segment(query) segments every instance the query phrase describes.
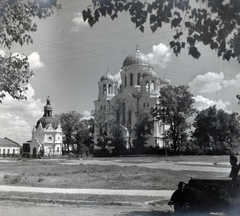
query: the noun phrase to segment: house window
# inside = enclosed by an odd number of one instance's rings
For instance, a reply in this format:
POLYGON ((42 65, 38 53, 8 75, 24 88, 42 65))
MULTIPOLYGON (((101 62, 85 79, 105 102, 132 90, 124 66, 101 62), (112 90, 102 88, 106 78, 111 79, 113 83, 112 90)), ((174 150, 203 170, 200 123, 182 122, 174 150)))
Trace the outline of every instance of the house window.
POLYGON ((15 149, 13 149, 13 157, 15 154, 15 149))
POLYGON ((10 154, 10 149, 7 149, 7 156, 11 155, 10 154))
POLYGON ((59 153, 60 148, 58 146, 57 149, 57 153, 59 153))
POLYGON ((0 150, 0 156, 1 154, 1 148, 0 150))
POLYGON ((125 88, 127 85, 127 76, 125 74, 125 88))

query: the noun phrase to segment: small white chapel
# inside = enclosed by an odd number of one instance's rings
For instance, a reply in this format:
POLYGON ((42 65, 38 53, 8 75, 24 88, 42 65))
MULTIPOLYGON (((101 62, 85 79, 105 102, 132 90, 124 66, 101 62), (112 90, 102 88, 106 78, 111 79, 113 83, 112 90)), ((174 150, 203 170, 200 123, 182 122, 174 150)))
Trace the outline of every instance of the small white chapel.
POLYGON ((56 118, 52 116, 52 108, 51 106, 49 96, 46 101, 46 105, 44 107, 44 112, 43 117, 41 117, 33 128, 32 135, 32 139, 30 143, 30 155, 34 156, 38 155, 42 151, 44 156, 62 155, 62 130, 61 126, 59 122, 56 118))

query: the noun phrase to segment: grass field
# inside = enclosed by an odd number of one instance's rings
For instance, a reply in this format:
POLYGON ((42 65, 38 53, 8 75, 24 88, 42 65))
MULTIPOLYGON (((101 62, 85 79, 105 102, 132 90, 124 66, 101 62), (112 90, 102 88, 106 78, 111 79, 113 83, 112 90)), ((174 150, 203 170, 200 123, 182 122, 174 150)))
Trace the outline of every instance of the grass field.
MULTIPOLYGON (((86 158, 82 159, 91 161, 98 160, 103 162, 116 161, 121 161, 122 166, 114 165, 107 165, 91 164, 85 165, 77 160, 78 163, 74 164, 75 160, 61 159, 55 160, 39 159, 41 160, 13 159, 8 160, 2 159, 0 161, 0 185, 6 185, 44 187, 75 188, 84 188, 115 189, 168 190, 174 190, 179 181, 183 181, 187 182, 191 175, 202 177, 200 178, 218 177, 224 175, 221 173, 216 173, 176 170, 168 170, 159 168, 157 169, 153 169, 137 166, 140 163, 157 163, 162 161, 166 161, 170 163, 185 162, 204 162, 209 163, 208 166, 219 167, 225 167, 227 166, 221 163, 229 163, 229 156, 185 156, 165 157, 149 156, 147 157, 130 157, 108 158, 86 158), (128 164, 131 163, 131 166, 124 166, 124 164, 128 164)), ((56 197, 64 199, 72 199, 79 200, 79 196, 75 195, 47 194, 30 194, 23 194, 28 197, 34 196, 35 197, 56 199, 56 197)), ((127 197, 115 196, 110 198, 111 200, 134 201, 146 201, 154 198, 149 197, 127 197)), ((81 195, 81 199, 90 200, 96 199, 103 200, 109 199, 109 197, 99 196, 81 195)), ((0 192, 1 197, 12 196, 21 196, 21 193, 16 193, 12 192, 6 193, 0 192)))

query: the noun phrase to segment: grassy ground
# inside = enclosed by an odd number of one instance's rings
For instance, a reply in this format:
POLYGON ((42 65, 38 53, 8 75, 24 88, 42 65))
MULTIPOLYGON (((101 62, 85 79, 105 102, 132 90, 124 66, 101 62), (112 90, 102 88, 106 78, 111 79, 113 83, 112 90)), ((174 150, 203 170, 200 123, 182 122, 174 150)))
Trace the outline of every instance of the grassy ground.
MULTIPOLYGON (((60 164, 64 162, 69 162, 69 160, 28 160, 24 159, 20 160, 16 160, 12 159, 11 162, 5 162, 0 160, 0 185, 6 185, 44 187, 75 188, 80 188, 119 189, 130 189, 153 190, 174 190, 179 181, 183 181, 187 182, 190 176, 189 171, 176 171, 161 169, 152 169, 135 166, 124 166, 122 167, 114 165, 105 166, 101 165, 86 165, 80 164, 72 165, 60 164)), ((190 156, 164 157, 150 157, 135 157, 113 158, 98 158, 98 160, 106 161, 113 160, 121 160, 122 163, 146 163, 163 161, 176 162, 208 162, 214 166, 225 166, 218 163, 229 162, 229 156, 221 156, 217 157, 211 156, 190 156)), ((42 194, 33 194, 29 193, 23 195, 27 197, 37 197, 43 199, 48 198, 55 199, 94 200, 92 201, 100 200, 102 201, 109 200, 109 196, 82 195, 42 194)), ((111 200, 120 201, 131 201, 142 202, 155 199, 157 199, 152 197, 135 197, 113 196, 112 195, 111 200)), ((191 172, 191 175, 198 176, 205 178, 220 176, 218 173, 198 172, 191 172)), ((21 193, 10 192, 6 193, 1 192, 0 197, 18 196, 22 196, 21 193)), ((95 160, 90 158, 89 158, 86 160, 95 160)))

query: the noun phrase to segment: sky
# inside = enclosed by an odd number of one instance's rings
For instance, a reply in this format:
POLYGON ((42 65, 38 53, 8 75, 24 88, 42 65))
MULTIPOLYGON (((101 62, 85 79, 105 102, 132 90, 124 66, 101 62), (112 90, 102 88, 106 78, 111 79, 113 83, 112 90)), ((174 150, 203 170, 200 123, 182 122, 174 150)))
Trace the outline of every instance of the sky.
POLYGON ((156 73, 161 79, 165 75, 171 80, 172 86, 189 85, 189 90, 193 95, 196 102, 194 106, 200 110, 216 104, 217 108, 230 112, 239 112, 240 108, 236 96, 240 91, 240 65, 233 58, 229 62, 217 57, 216 52, 200 43, 196 45, 202 54, 198 60, 188 55, 188 50, 184 49, 177 58, 168 46, 175 31, 168 26, 164 26, 152 34, 148 24, 145 25, 145 32, 143 33, 131 22, 128 13, 123 12, 113 21, 109 18, 101 17, 99 22, 92 27, 83 21, 81 11, 91 4, 91 0, 58 0, 62 5, 62 9, 51 17, 44 20, 34 19, 38 27, 37 33, 31 33, 34 43, 30 45, 15 45, 10 51, 0 47, 0 56, 7 52, 24 54, 28 56, 31 68, 35 74, 29 81, 28 85, 27 100, 17 101, 7 95, 0 106, 0 137, 7 137, 21 144, 26 141, 31 139, 31 132, 38 119, 42 117, 44 105, 48 96, 50 97, 53 115, 73 111, 89 116, 94 107, 93 101, 98 99, 98 81, 108 71, 118 79, 124 59, 130 54, 134 53, 137 46, 141 52, 148 56, 156 73))

